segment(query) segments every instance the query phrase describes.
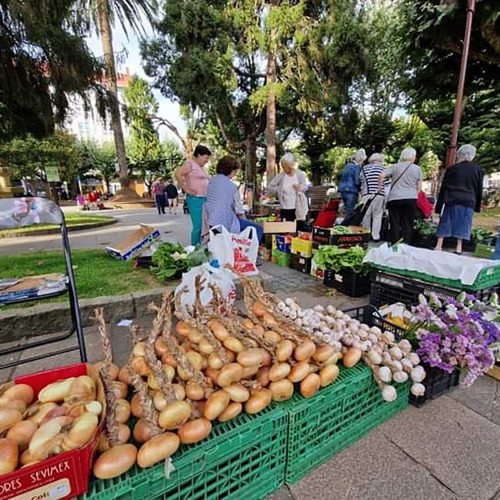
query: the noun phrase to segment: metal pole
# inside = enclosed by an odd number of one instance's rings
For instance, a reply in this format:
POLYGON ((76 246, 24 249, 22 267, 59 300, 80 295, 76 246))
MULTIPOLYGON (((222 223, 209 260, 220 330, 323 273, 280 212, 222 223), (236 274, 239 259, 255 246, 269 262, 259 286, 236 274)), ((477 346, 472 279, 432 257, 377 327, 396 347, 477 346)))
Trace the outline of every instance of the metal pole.
POLYGON ((451 139, 448 149, 447 160, 446 166, 448 167, 455 162, 455 158, 461 117, 463 109, 463 99, 464 87, 467 65, 470 43, 472 24, 475 7, 475 0, 467 0, 466 19, 466 23, 463 46, 459 79, 456 102, 455 106, 451 139))

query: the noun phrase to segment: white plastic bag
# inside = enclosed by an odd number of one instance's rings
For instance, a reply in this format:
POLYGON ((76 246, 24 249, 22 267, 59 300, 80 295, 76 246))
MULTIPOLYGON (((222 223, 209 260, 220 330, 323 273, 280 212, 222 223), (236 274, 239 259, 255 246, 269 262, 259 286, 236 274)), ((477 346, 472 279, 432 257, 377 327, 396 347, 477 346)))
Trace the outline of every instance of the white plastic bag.
POLYGON ((296 220, 302 221, 306 219, 307 214, 309 210, 307 197, 306 196, 302 191, 298 191, 296 195, 296 220))
POLYGON ((221 268, 215 268, 206 263, 193 268, 188 272, 183 274, 181 282, 175 290, 175 295, 181 294, 180 304, 182 308, 193 306, 196 298, 195 278, 200 275, 204 280, 203 287, 200 295, 200 299, 203 306, 209 305, 213 297, 213 291, 207 284, 212 283, 220 289, 223 297, 228 304, 233 304, 236 299, 236 290, 231 271, 221 268))
POLYGON ((256 275, 258 272, 256 265, 257 255, 258 257, 259 242, 256 229, 248 227, 239 234, 231 234, 224 226, 215 226, 210 229, 209 236, 208 248, 213 258, 219 261, 220 268, 228 265, 232 266, 235 270, 248 276, 256 275))

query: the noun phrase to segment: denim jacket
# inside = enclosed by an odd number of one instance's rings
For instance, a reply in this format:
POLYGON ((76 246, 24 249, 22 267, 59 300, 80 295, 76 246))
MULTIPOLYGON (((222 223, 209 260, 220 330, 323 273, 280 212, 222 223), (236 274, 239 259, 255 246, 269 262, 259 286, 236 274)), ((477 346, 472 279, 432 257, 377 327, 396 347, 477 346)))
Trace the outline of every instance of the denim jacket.
POLYGON ((352 193, 357 194, 359 190, 360 182, 360 167, 355 163, 349 162, 345 166, 341 175, 339 186, 339 192, 352 193))

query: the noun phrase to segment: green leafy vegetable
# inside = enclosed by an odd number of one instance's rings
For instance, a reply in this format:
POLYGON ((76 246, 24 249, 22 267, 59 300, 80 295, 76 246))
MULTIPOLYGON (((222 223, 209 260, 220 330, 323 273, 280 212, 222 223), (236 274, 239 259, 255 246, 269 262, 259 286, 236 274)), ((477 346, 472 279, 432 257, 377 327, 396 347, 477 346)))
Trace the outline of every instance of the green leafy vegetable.
POLYGON ((493 238, 494 234, 493 232, 486 229, 482 227, 476 227, 472 229, 472 239, 476 241, 477 242, 481 243, 489 239, 493 238))
POLYGON ((165 242, 160 244, 157 250, 152 256, 152 260, 155 266, 151 268, 154 274, 161 280, 167 280, 192 268, 202 264, 208 260, 208 253, 206 249, 200 246, 196 248, 193 252, 187 253, 183 246, 178 243, 165 242))
POLYGON ((369 269, 369 265, 363 263, 363 260, 367 252, 362 247, 358 246, 347 248, 340 248, 336 246, 322 246, 317 252, 314 258, 319 267, 326 269, 331 269, 335 271, 351 270, 358 274, 366 274, 369 269))
POLYGON ((414 222, 414 228, 417 233, 423 236, 432 236, 436 234, 437 228, 437 224, 429 220, 420 219, 414 222))
POLYGON ((345 226, 336 226, 331 230, 332 234, 352 234, 352 230, 345 226))

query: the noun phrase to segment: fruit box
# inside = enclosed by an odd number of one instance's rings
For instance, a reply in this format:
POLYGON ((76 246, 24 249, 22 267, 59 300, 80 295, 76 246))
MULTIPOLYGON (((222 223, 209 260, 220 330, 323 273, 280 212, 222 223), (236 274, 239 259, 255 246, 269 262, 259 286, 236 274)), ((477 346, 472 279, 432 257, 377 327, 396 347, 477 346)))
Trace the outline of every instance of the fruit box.
POLYGON ((368 229, 358 226, 348 226, 348 229, 352 232, 344 234, 337 234, 333 233, 334 228, 327 228, 313 227, 313 241, 317 247, 317 245, 334 245, 342 248, 346 248, 358 245, 366 249, 370 239, 370 233, 368 229))
POLYGON ((293 238, 291 244, 291 253, 294 254, 300 255, 304 257, 312 257, 313 244, 312 240, 308 240, 301 238, 293 238))
MULTIPOLYGON (((53 457, 33 465, 0 476, 0 499, 5 500, 14 499, 18 500, 51 499, 70 499, 87 492, 92 465, 93 456, 98 444, 103 423, 101 418, 101 423, 92 440, 83 448, 61 453, 53 457)), ((15 379, 16 384, 22 383, 30 385, 34 389, 36 398, 40 390, 51 383, 67 378, 76 377, 87 374, 87 365, 82 363, 50 370, 30 375, 22 376, 15 379)))

